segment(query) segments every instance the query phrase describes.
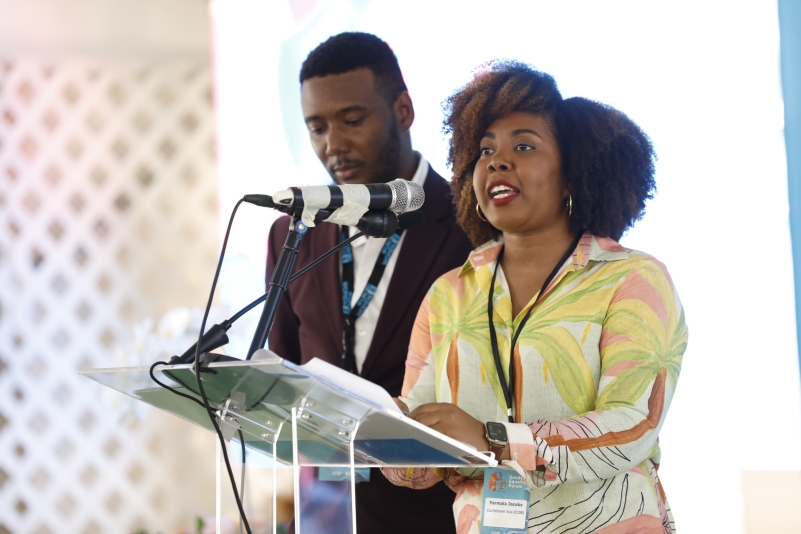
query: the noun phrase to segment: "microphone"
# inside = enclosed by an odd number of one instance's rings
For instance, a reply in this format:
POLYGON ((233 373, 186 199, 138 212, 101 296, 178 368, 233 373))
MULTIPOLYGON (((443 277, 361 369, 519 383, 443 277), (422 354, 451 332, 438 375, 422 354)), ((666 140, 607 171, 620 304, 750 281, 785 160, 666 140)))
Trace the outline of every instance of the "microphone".
POLYGON ((335 209, 349 206, 354 204, 368 210, 388 210, 398 214, 414 211, 421 208, 425 199, 424 189, 419 185, 405 179, 397 179, 387 183, 294 187, 285 190, 279 191, 272 195, 273 203, 284 207, 301 208, 308 210, 335 209))
MULTIPOLYGON (((345 226, 354 226, 366 235, 372 237, 378 237, 385 238, 391 236, 397 229, 399 224, 398 215, 390 211, 370 210, 363 214, 355 224, 345 224, 345 226)), ((324 221, 330 218, 334 210, 318 210, 315 216, 315 220, 324 221)))
POLYGON ((398 229, 403 230, 413 229, 425 223, 425 214, 421 211, 413 211, 411 212, 405 213, 398 216, 398 229))
MULTIPOLYGON (((348 226, 354 226, 366 235, 370 237, 386 238, 389 237, 398 230, 402 231, 416 227, 423 224, 425 220, 425 214, 421 211, 413 211, 397 215, 393 212, 389 211, 370 210, 365 213, 356 223, 348 226)), ((329 218, 333 210, 318 210, 315 219, 324 221, 329 218)))
MULTIPOLYGON (((425 217, 420 211, 412 211, 420 208, 425 200, 425 194, 422 187, 406 180, 395 180, 395 182, 405 182, 412 186, 412 190, 415 194, 419 192, 418 196, 412 195, 413 201, 407 204, 411 209, 401 213, 398 221, 394 221, 394 216, 399 213, 387 208, 366 210, 362 208, 346 215, 336 206, 314 210, 313 220, 319 220, 341 224, 345 226, 354 226, 371 237, 390 237, 398 227, 403 230, 423 224, 425 217), (405 217, 410 226, 404 227, 399 221, 405 217), (420 216, 410 217, 414 214, 418 214, 420 216)), ((293 213, 294 196, 290 205, 277 203, 275 198, 280 192, 273 196, 267 195, 244 195, 243 200, 248 203, 267 208, 271 208, 287 213, 293 213)), ((350 185, 348 186, 311 186, 315 189, 323 188, 354 187, 367 187, 359 185, 350 185)), ((382 186, 386 189, 390 184, 368 184, 368 186, 382 186)), ((300 206, 303 206, 303 198, 301 194, 300 206)), ((284 190, 291 191, 298 188, 284 190)))
POLYGON ((385 238, 389 237, 397 231, 402 231, 416 227, 424 223, 425 217, 423 212, 419 211, 413 211, 397 215, 391 211, 369 211, 364 214, 356 225, 357 228, 366 235, 373 237, 385 238))

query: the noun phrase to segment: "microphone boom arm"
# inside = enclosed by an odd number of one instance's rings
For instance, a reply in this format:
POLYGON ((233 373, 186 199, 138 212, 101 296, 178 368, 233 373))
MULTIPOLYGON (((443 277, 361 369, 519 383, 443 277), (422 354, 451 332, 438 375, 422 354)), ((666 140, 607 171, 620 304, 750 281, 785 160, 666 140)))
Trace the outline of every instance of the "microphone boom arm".
POLYGON ((267 338, 275 318, 279 302, 288 285, 297 257, 301 242, 308 228, 299 218, 293 215, 290 221, 290 229, 279 257, 269 285, 268 292, 262 312, 247 355, 246 360, 250 360, 255 352, 265 346, 267 338))

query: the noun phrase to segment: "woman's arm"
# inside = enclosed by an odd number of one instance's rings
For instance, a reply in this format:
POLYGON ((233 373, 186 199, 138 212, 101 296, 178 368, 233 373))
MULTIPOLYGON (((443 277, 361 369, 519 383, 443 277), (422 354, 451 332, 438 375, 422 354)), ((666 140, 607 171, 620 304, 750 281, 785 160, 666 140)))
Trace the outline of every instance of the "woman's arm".
POLYGON ((506 423, 512 460, 530 475, 532 483, 537 486, 604 479, 629 471, 653 455, 659 431, 663 423, 675 389, 687 340, 687 331, 682 307, 664 265, 649 257, 635 266, 615 293, 604 320, 600 344, 601 374, 594 410, 579 416, 556 421, 536 421, 523 424, 506 423))
MULTIPOLYGON (((435 366, 429 360, 432 356, 432 345, 429 322, 430 290, 422 303, 415 320, 412 332, 407 356, 405 373, 401 399, 410 411, 421 405, 436 402, 435 381, 435 366)), ((425 468, 381 468, 382 472, 390 482, 396 485, 409 487, 413 489, 427 489, 443 479, 444 470, 425 468)))
POLYGON ((406 361, 406 368, 402 390, 401 400, 405 403, 410 411, 424 404, 436 402, 435 377, 435 366, 433 360, 432 343, 429 319, 431 289, 421 304, 413 326, 406 361))

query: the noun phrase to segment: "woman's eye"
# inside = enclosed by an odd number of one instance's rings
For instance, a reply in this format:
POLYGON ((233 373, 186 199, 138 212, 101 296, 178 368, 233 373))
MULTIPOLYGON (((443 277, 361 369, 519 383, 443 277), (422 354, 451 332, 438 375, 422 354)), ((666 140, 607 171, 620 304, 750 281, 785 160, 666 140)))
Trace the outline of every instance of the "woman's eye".
POLYGON ((532 145, 522 144, 522 143, 515 146, 516 150, 521 151, 533 150, 534 147, 530 146, 532 145))
POLYGON ((346 121, 346 124, 350 126, 357 126, 362 123, 364 119, 362 118, 358 118, 356 119, 351 119, 346 121))
POLYGON ((491 149, 484 147, 486 148, 480 148, 480 156, 485 157, 491 154, 491 149))

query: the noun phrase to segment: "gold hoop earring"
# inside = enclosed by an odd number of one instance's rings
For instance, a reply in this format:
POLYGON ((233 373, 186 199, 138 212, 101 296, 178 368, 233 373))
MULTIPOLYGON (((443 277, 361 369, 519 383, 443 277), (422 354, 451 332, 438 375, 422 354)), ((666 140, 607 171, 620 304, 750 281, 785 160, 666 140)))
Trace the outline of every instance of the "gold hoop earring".
POLYGON ((480 207, 478 203, 476 205, 476 211, 479 218, 483 221, 488 223, 489 222, 483 215, 480 209, 480 207))
POLYGON ((572 216, 573 204, 572 199, 572 195, 569 194, 567 201, 568 216, 569 218, 572 216))

